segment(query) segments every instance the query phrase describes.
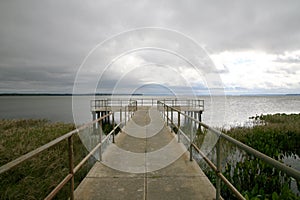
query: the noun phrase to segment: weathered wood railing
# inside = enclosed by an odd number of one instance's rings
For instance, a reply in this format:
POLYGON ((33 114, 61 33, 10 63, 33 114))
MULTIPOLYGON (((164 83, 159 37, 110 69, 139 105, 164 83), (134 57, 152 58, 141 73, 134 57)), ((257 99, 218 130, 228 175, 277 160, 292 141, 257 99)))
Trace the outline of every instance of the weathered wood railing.
POLYGON ((176 108, 172 106, 168 105, 162 101, 157 101, 158 109, 162 112, 165 119, 167 123, 167 125, 171 125, 177 129, 178 143, 182 135, 189 142, 190 160, 194 159, 193 158, 193 149, 195 149, 215 173, 216 175, 216 198, 217 200, 221 198, 220 191, 221 193, 221 181, 223 181, 227 187, 231 190, 238 199, 245 199, 241 193, 236 189, 232 183, 230 183, 222 173, 221 168, 221 152, 220 137, 231 143, 235 145, 241 149, 254 156, 261 159, 275 168, 281 171, 294 178, 298 181, 300 180, 300 173, 299 171, 284 164, 256 150, 246 145, 223 133, 215 129, 210 127, 204 123, 184 113, 176 108), (203 128, 208 130, 214 134, 218 137, 216 144, 216 153, 217 161, 216 166, 200 149, 194 142, 194 137, 188 137, 181 128, 180 116, 183 116, 185 119, 190 120, 191 128, 192 130, 192 126, 203 128), (174 121, 173 113, 177 113, 177 122, 174 121))
MULTIPOLYGON (((68 140, 68 147, 69 167, 69 171, 68 175, 64 177, 58 185, 49 193, 45 199, 51 199, 70 181, 70 199, 74 199, 74 176, 78 171, 88 160, 97 150, 100 150, 100 159, 101 157, 101 148, 102 144, 107 141, 109 137, 113 137, 112 141, 114 142, 114 138, 116 129, 120 126, 121 122, 119 124, 115 125, 113 120, 114 128, 109 132, 103 140, 100 135, 100 141, 75 167, 74 164, 73 139, 73 136, 83 130, 98 123, 101 130, 102 130, 102 120, 111 116, 114 120, 114 114, 115 113, 111 112, 106 115, 102 117, 85 124, 82 126, 55 139, 48 143, 22 156, 0 167, 0 174, 8 171, 21 164, 25 161, 38 155, 51 147, 56 145, 63 141, 68 140)), ((101 132, 98 133, 102 134, 101 132)))
POLYGON ((147 97, 141 98, 136 97, 132 99, 124 98, 103 98, 92 100, 90 102, 91 111, 97 110, 97 109, 101 108, 104 110, 109 110, 109 108, 114 107, 123 107, 128 106, 128 109, 134 109, 138 106, 156 106, 158 101, 160 101, 168 105, 170 105, 174 107, 183 107, 197 110, 202 111, 204 111, 204 100, 199 99, 183 98, 145 98, 147 97))

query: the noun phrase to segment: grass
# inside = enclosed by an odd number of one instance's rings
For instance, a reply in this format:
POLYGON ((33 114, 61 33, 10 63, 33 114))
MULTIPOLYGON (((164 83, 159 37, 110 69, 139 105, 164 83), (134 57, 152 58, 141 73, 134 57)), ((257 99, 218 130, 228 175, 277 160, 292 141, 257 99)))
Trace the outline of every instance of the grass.
MULTIPOLYGON (((248 153, 242 152, 242 157, 237 160, 233 159, 227 162, 223 167, 222 172, 231 183, 248 199, 300 199, 296 191, 300 192, 299 181, 295 183, 297 187, 292 190, 291 187, 292 180, 290 177, 259 159, 247 154, 248 153)), ((229 130, 225 131, 226 134, 263 153, 281 162, 284 156, 291 156, 300 155, 300 114, 276 114, 274 115, 262 115, 257 120, 263 121, 262 125, 251 127, 236 127, 229 130)), ((222 141, 223 151, 227 155, 236 151, 234 147, 223 140, 222 141)), ((222 196, 226 199, 236 199, 224 184, 222 190, 222 196)), ((215 183, 215 174, 208 170, 206 172, 211 181, 215 183)))
MULTIPOLYGON (((0 199, 44 199, 48 194, 68 173, 68 150, 67 141, 63 141, 53 147, 52 147, 33 158, 26 161, 19 166, 5 173, 0 175, 0 199)), ((46 120, 0 120, 0 166, 1 166, 33 150, 70 131, 75 129, 74 124, 56 123, 52 123, 46 120)), ((88 153, 77 135, 73 138, 74 144, 74 158, 75 166, 88 153)), ((77 185, 86 175, 93 163, 91 159, 75 176, 75 184, 77 185)), ((55 198, 58 199, 67 199, 69 195, 69 187, 65 186, 55 198)))

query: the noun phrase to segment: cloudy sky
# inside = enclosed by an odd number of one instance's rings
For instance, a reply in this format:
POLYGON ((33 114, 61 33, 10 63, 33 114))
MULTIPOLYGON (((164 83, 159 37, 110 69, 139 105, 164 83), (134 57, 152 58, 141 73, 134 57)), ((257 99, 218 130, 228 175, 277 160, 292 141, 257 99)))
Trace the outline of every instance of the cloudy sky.
POLYGON ((114 1, 53 1, 11 0, 13 1, 0 1, 0 93, 36 93, 40 92, 53 93, 73 93, 74 82, 80 85, 81 92, 94 92, 95 88, 89 79, 97 80, 98 86, 97 91, 104 92, 109 92, 118 86, 117 92, 123 91, 135 91, 148 85, 160 85, 166 88, 182 88, 189 87, 198 93, 212 87, 222 87, 227 94, 257 94, 300 93, 300 0, 242 1, 235 0, 225 1, 114 1), (156 27, 180 33, 178 37, 184 35, 198 43, 204 50, 212 61, 216 69, 213 73, 220 78, 222 84, 211 85, 207 78, 212 71, 202 70, 197 74, 189 67, 182 54, 198 54, 182 40, 178 42, 176 36, 167 38, 164 34, 144 34, 142 40, 148 45, 170 47, 170 52, 167 47, 162 50, 156 48, 139 51, 129 51, 139 47, 141 38, 124 35, 121 42, 117 39, 112 41, 112 37, 126 31, 135 29, 139 30, 143 27, 156 27), (103 47, 98 45, 108 40, 103 47), (176 47, 167 46, 173 42, 176 47), (177 55, 177 50, 185 53, 177 55), (103 49, 97 51, 96 46, 103 49), (81 77, 78 81, 78 71, 81 77), (93 69, 96 65, 97 73, 93 69))

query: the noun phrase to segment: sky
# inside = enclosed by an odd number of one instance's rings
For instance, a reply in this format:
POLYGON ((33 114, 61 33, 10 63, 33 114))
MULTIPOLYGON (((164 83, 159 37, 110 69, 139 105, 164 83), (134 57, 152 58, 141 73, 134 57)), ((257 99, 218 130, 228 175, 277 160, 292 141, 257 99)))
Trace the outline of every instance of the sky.
POLYGON ((281 1, 277 0, 213 1, 196 0, 192 1, 146 1, 142 0, 116 1, 65 1, 12 0, 0 2, 0 93, 38 93, 107 92, 126 93, 150 91, 159 93, 159 87, 163 91, 190 91, 201 95, 216 88, 221 89, 227 94, 300 94, 300 1, 296 0, 281 1), (209 58, 212 63, 205 61, 198 71, 191 67, 197 56, 203 60, 209 58), (151 31, 143 27, 155 27, 155 30, 161 30, 158 34, 151 31), (130 51, 150 44, 153 48, 130 51), (191 40, 204 50, 192 46, 191 40), (207 66, 212 66, 208 71, 207 66))

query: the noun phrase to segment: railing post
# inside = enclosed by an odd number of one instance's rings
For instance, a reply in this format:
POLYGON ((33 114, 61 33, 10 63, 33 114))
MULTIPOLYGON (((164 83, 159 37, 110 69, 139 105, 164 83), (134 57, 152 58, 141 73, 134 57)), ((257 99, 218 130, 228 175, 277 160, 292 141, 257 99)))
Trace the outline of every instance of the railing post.
POLYGON ((70 181, 70 199, 73 200, 74 198, 74 159, 73 142, 73 135, 71 135, 68 139, 69 159, 69 173, 72 174, 72 177, 70 181))
MULTIPOLYGON (((96 121, 97 115, 96 111, 92 111, 92 118, 93 122, 95 119, 96 121)), ((96 127, 96 123, 94 123, 93 126, 93 131, 95 131, 96 127)))
POLYGON ((173 118, 173 108, 171 108, 171 127, 172 125, 173 123, 174 125, 173 118))
POLYGON ((135 111, 139 110, 138 109, 138 105, 136 100, 135 105, 135 111))
MULTIPOLYGON (((202 113, 203 112, 199 111, 198 115, 198 119, 201 123, 202 121, 202 115, 201 117, 202 113)), ((201 126, 199 122, 198 130, 199 128, 201 131, 201 126)))
POLYGON ((220 146, 221 141, 220 143, 220 138, 218 138, 216 149, 217 150, 216 154, 217 152, 217 167, 216 182, 216 200, 219 200, 220 199, 221 187, 221 179, 218 175, 221 171, 221 155, 220 150, 221 144, 220 146))
POLYGON ((168 127, 168 123, 169 113, 169 107, 167 105, 167 125, 168 127))
POLYGON ((120 108, 120 124, 122 121, 122 108, 120 108))
POLYGON ((178 128, 177 133, 178 139, 178 143, 180 143, 180 112, 178 112, 178 128))
POLYGON ((99 134, 100 132, 99 136, 100 142, 101 144, 99 148, 99 160, 102 161, 102 129, 103 131, 102 126, 102 120, 99 121, 100 125, 99 130, 100 128, 99 134))
POLYGON ((164 121, 166 117, 165 110, 165 103, 163 106, 163 111, 164 121))
POLYGON ((193 161, 193 144, 192 146, 193 142, 193 127, 191 122, 191 128, 190 132, 191 130, 190 137, 190 161, 193 161))
POLYGON ((127 122, 127 116, 126 109, 126 105, 125 107, 125 116, 124 114, 125 120, 125 126, 127 122))
MULTIPOLYGON (((114 115, 114 111, 112 114, 112 120, 113 130, 115 128, 114 115)), ((113 143, 115 143, 115 129, 112 134, 113 136, 112 144, 113 143)))
POLYGON ((132 106, 128 106, 128 113, 127 111, 128 116, 127 117, 129 122, 130 118, 130 113, 131 115, 130 111, 131 113, 130 108, 132 106))

